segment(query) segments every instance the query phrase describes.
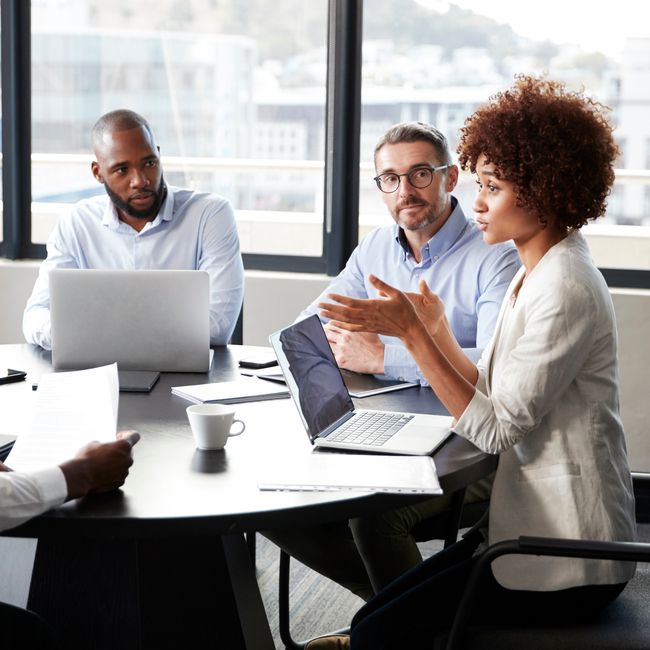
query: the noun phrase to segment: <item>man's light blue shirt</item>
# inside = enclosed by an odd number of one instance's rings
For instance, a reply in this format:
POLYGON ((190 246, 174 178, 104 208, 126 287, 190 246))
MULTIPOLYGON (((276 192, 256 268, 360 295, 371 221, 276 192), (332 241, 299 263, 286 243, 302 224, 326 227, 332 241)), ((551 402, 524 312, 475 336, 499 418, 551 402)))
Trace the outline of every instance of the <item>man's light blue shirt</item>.
POLYGON ((23 318, 23 330, 26 341, 51 349, 48 273, 52 268, 111 269, 153 269, 206 270, 210 278, 210 328, 211 344, 225 345, 231 336, 242 304, 244 287, 243 267, 233 210, 226 199, 217 195, 170 187, 157 216, 139 232, 120 220, 112 201, 105 195, 81 201, 59 219, 47 243, 47 258, 42 264, 32 294, 27 303, 23 318))
MULTIPOLYGON (((443 300, 451 329, 466 354, 475 362, 492 336, 502 300, 511 280, 521 264, 516 250, 511 243, 488 245, 473 221, 467 219, 456 199, 452 197, 453 210, 444 225, 421 249, 421 260, 418 264, 411 253, 402 230, 396 225, 376 228, 363 239, 352 254, 345 267, 324 292, 298 318, 317 313, 316 304, 328 301, 326 294, 335 293, 359 298, 378 297, 378 292, 368 281, 369 274, 373 274, 399 290, 418 292, 419 279, 424 279, 433 292, 443 300)), ((381 336, 385 345, 384 358, 385 375, 426 384, 424 377, 399 339, 381 336)))

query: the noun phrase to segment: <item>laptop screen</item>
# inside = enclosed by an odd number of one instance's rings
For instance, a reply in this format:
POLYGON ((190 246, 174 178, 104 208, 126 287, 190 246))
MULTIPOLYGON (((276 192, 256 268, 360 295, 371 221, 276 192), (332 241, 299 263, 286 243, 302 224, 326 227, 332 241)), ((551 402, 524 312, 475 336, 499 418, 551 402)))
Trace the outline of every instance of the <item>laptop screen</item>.
POLYGON ((353 411, 354 406, 348 392, 318 316, 313 315, 271 335, 270 339, 293 398, 297 406, 305 426, 312 440, 328 427, 345 415, 353 411))

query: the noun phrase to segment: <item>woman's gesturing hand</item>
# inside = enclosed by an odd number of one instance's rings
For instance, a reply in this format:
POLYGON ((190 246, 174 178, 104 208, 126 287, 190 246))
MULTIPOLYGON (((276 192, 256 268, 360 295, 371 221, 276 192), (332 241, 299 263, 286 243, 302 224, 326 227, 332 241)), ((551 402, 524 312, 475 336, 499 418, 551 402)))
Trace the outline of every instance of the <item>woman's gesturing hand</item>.
POLYGON ((424 280, 422 278, 419 283, 420 293, 408 292, 405 294, 411 302, 419 318, 426 328, 429 334, 432 338, 436 335, 441 325, 444 321, 445 313, 445 309, 444 304, 440 298, 432 292, 424 280))
MULTIPOLYGON (((322 303, 318 305, 321 315, 334 321, 340 328, 352 331, 370 332, 402 338, 414 328, 422 326, 415 303, 419 300, 412 299, 405 293, 398 290, 370 274, 369 280, 379 291, 381 297, 376 299, 358 299, 331 293, 327 296, 337 303, 322 303)), ((425 311, 430 307, 423 307, 419 308, 425 311)))

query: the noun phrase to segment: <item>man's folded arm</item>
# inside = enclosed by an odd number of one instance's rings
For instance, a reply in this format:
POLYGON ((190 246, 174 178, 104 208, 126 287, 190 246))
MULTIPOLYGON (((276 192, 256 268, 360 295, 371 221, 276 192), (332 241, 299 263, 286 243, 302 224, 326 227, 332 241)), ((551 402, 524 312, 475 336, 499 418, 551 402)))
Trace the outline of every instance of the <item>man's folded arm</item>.
MULTIPOLYGON (((368 295, 365 284, 365 278, 358 262, 358 247, 352 254, 343 270, 333 279, 325 290, 304 310, 300 313, 296 319, 298 321, 318 312, 317 305, 321 302, 331 302, 327 295, 333 293, 356 298, 368 298, 368 295)), ((327 319, 321 318, 325 323, 327 319)))
MULTIPOLYGON (((429 386, 428 382, 404 346, 397 344, 386 344, 384 351, 384 375, 389 378, 419 383, 424 386, 429 386)), ((482 353, 482 348, 463 348, 463 352, 476 364, 482 353)))

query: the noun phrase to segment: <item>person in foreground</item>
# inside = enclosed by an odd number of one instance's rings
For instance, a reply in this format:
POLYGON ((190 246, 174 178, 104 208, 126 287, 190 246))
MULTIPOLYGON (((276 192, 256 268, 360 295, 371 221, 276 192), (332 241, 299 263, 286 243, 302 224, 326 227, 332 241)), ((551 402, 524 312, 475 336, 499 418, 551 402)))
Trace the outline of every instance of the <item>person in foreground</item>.
POLYGON ((243 266, 233 211, 228 201, 221 196, 168 186, 163 176, 159 150, 148 122, 134 111, 119 109, 103 115, 94 126, 92 136, 96 160, 91 163, 92 175, 105 188, 106 195, 82 200, 60 218, 47 243, 47 255, 23 314, 23 331, 26 341, 51 350, 49 271, 53 268, 206 270, 210 279, 210 339, 212 345, 225 345, 231 337, 242 305, 244 285, 243 266))
MULTIPOLYGON (((614 176, 613 166, 618 151, 601 105, 550 80, 519 76, 511 89, 498 94, 466 120, 459 144, 460 164, 477 175, 476 219, 488 244, 513 239, 523 264, 507 292, 493 339, 476 367, 463 353, 450 332, 441 300, 422 282, 419 293, 405 294, 373 277, 382 298, 364 301, 332 294, 335 304, 321 304, 322 312, 344 329, 399 336, 456 422, 454 430, 486 452, 501 454, 491 497, 488 544, 524 535, 616 541, 635 540, 634 500, 618 404, 617 336, 613 308, 605 281, 594 265, 580 227, 603 213, 614 176)), ((631 563, 577 559, 512 556, 498 558, 479 590, 476 621, 556 622, 595 614, 616 598, 635 571, 631 563)), ((351 623, 351 645, 354 650, 429 646, 436 634, 450 627, 482 537, 478 530, 404 575, 358 611, 351 623)), ((349 647, 349 637, 312 640, 308 649, 349 647)))
MULTIPOLYGON (((29 473, 15 472, 0 461, 0 531, 15 527, 31 518, 60 505, 65 501, 82 497, 92 492, 107 492, 118 488, 124 483, 133 462, 131 451, 141 435, 134 431, 122 431, 117 434, 117 440, 109 443, 92 443, 80 450, 76 456, 58 466, 29 473)), ((35 613, 0 602, 0 626, 2 630, 3 646, 10 650, 14 648, 58 648, 54 633, 48 624, 35 613)))

